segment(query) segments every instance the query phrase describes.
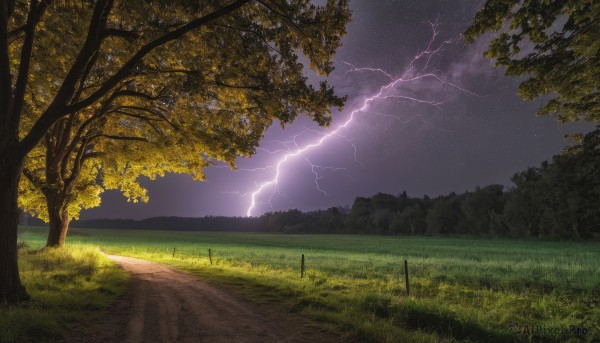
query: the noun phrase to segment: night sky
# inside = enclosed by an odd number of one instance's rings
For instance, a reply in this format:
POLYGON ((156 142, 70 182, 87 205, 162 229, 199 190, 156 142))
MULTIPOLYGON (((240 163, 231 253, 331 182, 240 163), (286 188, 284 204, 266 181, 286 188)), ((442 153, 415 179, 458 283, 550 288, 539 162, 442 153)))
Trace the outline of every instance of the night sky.
POLYGON ((443 84, 432 78, 425 78, 397 85, 388 95, 409 97, 419 101, 398 98, 372 101, 364 111, 357 112, 350 124, 316 148, 290 159, 281 167, 278 188, 268 187, 256 197, 257 206, 251 214, 259 215, 267 211, 292 209, 311 210, 351 204, 356 196, 370 196, 378 192, 397 194, 405 190, 411 196, 435 196, 453 191, 461 192, 494 183, 510 185, 510 177, 516 172, 548 159, 566 145, 563 134, 584 131, 586 126, 560 125, 551 117, 537 117, 535 113, 542 100, 523 102, 516 94, 519 80, 506 77, 482 56, 489 36, 467 46, 461 35, 483 2, 472 0, 356 0, 351 2, 353 17, 343 44, 335 57, 336 69, 328 79, 340 95, 349 95, 344 111, 334 114, 334 122, 329 129, 322 129, 303 117, 283 128, 276 123, 266 134, 255 157, 238 160, 239 170, 233 172, 221 165, 206 169, 206 182, 194 182, 186 175, 171 175, 154 182, 142 181, 149 189, 150 203, 129 203, 116 191, 105 192, 101 207, 82 212, 82 219, 101 218, 143 218, 155 216, 196 216, 215 215, 244 216, 250 204, 252 192, 262 183, 271 180, 275 174, 273 166, 285 153, 315 142, 347 121, 351 112, 392 80, 381 71, 352 71, 351 64, 357 68, 379 68, 395 79, 403 75, 407 78, 426 73, 434 73, 447 83, 443 84), (428 47, 431 52, 443 44, 443 49, 433 56, 425 69, 425 60, 433 54, 425 54, 409 68, 411 62, 419 52, 426 51, 432 37, 432 22, 437 22, 438 38, 428 47))

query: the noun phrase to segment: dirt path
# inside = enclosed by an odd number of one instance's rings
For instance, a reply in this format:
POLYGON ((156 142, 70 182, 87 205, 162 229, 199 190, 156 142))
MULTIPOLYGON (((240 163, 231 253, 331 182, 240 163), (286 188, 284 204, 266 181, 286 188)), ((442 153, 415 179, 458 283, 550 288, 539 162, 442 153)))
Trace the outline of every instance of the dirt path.
POLYGON ((108 256, 127 272, 131 274, 131 283, 127 292, 108 312, 104 319, 96 324, 91 331, 68 340, 75 342, 334 342, 340 339, 294 314, 277 311, 265 305, 257 305, 230 291, 218 288, 191 275, 173 269, 167 266, 139 259, 117 256, 108 256))

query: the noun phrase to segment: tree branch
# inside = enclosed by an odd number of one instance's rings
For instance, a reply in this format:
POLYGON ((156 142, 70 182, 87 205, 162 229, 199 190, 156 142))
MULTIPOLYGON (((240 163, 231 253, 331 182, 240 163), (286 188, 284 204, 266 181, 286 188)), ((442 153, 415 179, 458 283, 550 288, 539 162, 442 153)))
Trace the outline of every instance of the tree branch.
MULTIPOLYGON (((8 48, 8 28, 9 8, 7 1, 2 1, 0 4, 0 126, 0 131, 5 138, 7 136, 8 125, 10 122, 10 117, 9 104, 12 97, 12 76, 10 73, 10 60, 8 48)), ((0 150, 4 148, 4 146, 0 146, 0 150)))
POLYGON ((70 112, 77 111, 92 104, 110 91, 113 87, 130 73, 143 59, 148 54, 158 47, 179 38, 185 34, 195 29, 234 11, 251 0, 238 0, 200 18, 193 20, 186 24, 142 46, 138 52, 127 62, 95 92, 85 99, 77 103, 69 105, 65 109, 66 112, 70 112))
MULTIPOLYGON (((72 113, 74 114, 70 114, 66 120, 65 126, 62 133, 61 134, 61 141, 58 148, 59 151, 65 151, 68 147, 71 141, 71 135, 74 121, 78 115, 78 113, 72 113)), ((60 120, 59 122, 56 123, 60 123, 60 120)))
POLYGON ((90 73, 97 60, 99 54, 97 50, 91 57, 86 66, 84 70, 80 79, 79 86, 73 97, 72 101, 79 101, 81 95, 86 88, 85 86, 86 84, 86 80, 87 80, 90 73))
POLYGON ((18 128, 20 123, 20 119, 27 85, 29 77, 29 72, 35 32, 35 28, 47 7, 47 3, 44 1, 38 4, 37 0, 32 0, 30 3, 30 8, 25 30, 25 38, 21 50, 18 77, 16 82, 12 108, 9 106, 9 113, 11 113, 12 118, 12 124, 16 126, 12 131, 18 132, 18 128))
POLYGON ((101 157, 107 154, 103 153, 104 152, 88 152, 90 153, 85 153, 83 157, 82 156, 82 161, 84 161, 90 158, 99 157, 101 157))
MULTIPOLYGON (((283 12, 280 12, 276 10, 267 4, 265 1, 261 0, 257 0, 257 1, 269 10, 279 16, 285 19, 286 23, 287 22, 306 39, 309 43, 308 48, 309 46, 309 52, 314 58, 315 54, 314 51, 311 44, 310 45, 310 40, 300 26, 293 21, 292 18, 283 12)), ((277 4, 274 5, 279 7, 277 4)))
POLYGON ((129 109, 136 110, 148 113, 156 116, 160 118, 171 126, 179 132, 180 128, 169 120, 165 114, 159 111, 152 110, 152 109, 139 106, 121 106, 118 108, 125 109, 129 109))
MULTIPOLYGON (((109 107, 112 103, 117 97, 115 93, 121 90, 122 88, 127 86, 131 82, 125 82, 119 86, 115 92, 106 100, 102 103, 100 107, 92 114, 82 123, 78 127, 77 131, 70 142, 68 147, 65 151, 65 156, 64 154, 63 159, 68 157, 82 138, 84 135, 84 131, 88 129, 86 128, 90 125, 95 121, 103 117, 107 112, 109 107)), ((67 164, 67 160, 63 160, 63 164, 67 164)))
POLYGON ((260 38, 267 47, 281 56, 289 60, 289 57, 285 55, 280 51, 271 45, 266 39, 263 35, 256 31, 251 29, 247 29, 236 27, 226 25, 216 24, 212 24, 215 26, 233 30, 240 32, 252 33, 253 34, 260 38))
POLYGON ((265 89, 257 86, 253 86, 235 85, 230 84, 220 81, 215 81, 214 84, 218 86, 229 88, 238 89, 245 89, 259 91, 268 91, 265 89))
POLYGON ((202 74, 199 70, 185 69, 162 69, 147 67, 150 70, 157 73, 179 73, 196 76, 201 76, 202 74))
POLYGON ((17 154, 24 157, 39 141, 43 136, 45 131, 57 120, 64 115, 78 111, 93 104, 104 96, 120 82, 130 74, 143 59, 147 55, 155 49, 182 36, 195 29, 231 13, 249 2, 251 0, 237 0, 230 4, 222 7, 200 18, 195 19, 180 27, 164 35, 145 44, 114 74, 97 90, 86 98, 74 104, 66 105, 72 97, 75 85, 80 78, 83 69, 93 53, 97 50, 104 34, 107 18, 113 5, 113 0, 97 0, 87 37, 81 50, 53 101, 44 114, 40 117, 26 136, 19 144, 17 154))
POLYGON ((136 118, 141 120, 153 129, 158 134, 163 137, 165 137, 165 134, 156 126, 151 122, 154 121, 161 121, 161 119, 155 118, 151 118, 141 115, 133 114, 125 111, 117 110, 112 110, 106 113, 116 113, 136 118))
POLYGON ((132 141, 150 142, 146 139, 147 138, 132 136, 120 136, 104 134, 99 134, 89 137, 92 139, 99 137, 103 137, 115 140, 132 141))
POLYGON ((112 110, 107 113, 117 113, 122 115, 137 118, 146 121, 160 121, 161 119, 156 118, 152 118, 141 115, 130 113, 125 111, 117 110, 112 110))
POLYGON ((66 193, 70 193, 67 191, 72 188, 72 183, 76 180, 80 173, 83 162, 83 157, 87 148, 89 142, 87 139, 83 139, 78 150, 73 162, 73 166, 71 169, 71 173, 68 178, 64 178, 64 185, 63 189, 64 189, 66 193))
POLYGON ((8 38, 7 40, 9 45, 13 42, 21 38, 25 35, 25 30, 27 25, 22 25, 22 26, 12 30, 8 32, 8 38))
POLYGON ((161 89, 157 95, 153 96, 149 94, 144 93, 130 90, 123 90, 115 92, 115 97, 127 96, 136 97, 152 101, 159 100, 163 95, 166 89, 164 88, 162 89, 161 89))
POLYGON ((106 37, 113 37, 132 38, 137 39, 141 38, 142 35, 134 31, 130 31, 118 29, 106 29, 104 35, 106 37))
POLYGON ((90 21, 90 25, 86 39, 80 51, 52 102, 46 110, 35 123, 29 132, 19 144, 17 154, 23 157, 36 145, 50 127, 59 119, 65 115, 73 112, 65 111, 66 104, 71 100, 75 92, 75 88, 91 58, 96 52, 100 45, 105 28, 108 16, 112 8, 113 0, 99 0, 95 2, 94 12, 90 21))
POLYGON ((40 178, 35 175, 34 174, 31 170, 25 167, 23 169, 23 174, 35 187, 40 188, 45 184, 40 180, 40 178))
MULTIPOLYGON (((19 27, 8 32, 8 43, 9 45, 18 39, 22 38, 25 35, 27 28, 28 23, 19 27)), ((34 18, 34 22, 35 20, 34 26, 38 26, 37 25, 43 16, 45 11, 41 11, 41 12, 38 11, 36 16, 34 18)), ((52 4, 53 0, 42 0, 42 3, 39 5, 46 7, 52 4)))

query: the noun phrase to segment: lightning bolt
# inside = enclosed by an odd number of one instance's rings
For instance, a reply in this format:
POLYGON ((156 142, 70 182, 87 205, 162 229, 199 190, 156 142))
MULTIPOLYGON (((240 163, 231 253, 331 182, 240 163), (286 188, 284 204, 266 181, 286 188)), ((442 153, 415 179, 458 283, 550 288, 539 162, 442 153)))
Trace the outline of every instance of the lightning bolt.
POLYGON ((330 172, 332 172, 343 171, 348 172, 348 168, 334 167, 327 167, 318 165, 313 163, 307 158, 305 158, 306 162, 311 166, 311 170, 314 175, 314 179, 316 187, 317 190, 322 193, 326 196, 330 196, 329 195, 324 189, 322 189, 320 183, 319 185, 319 180, 324 179, 322 178, 326 177, 319 174, 319 170, 326 170, 330 172))
MULTIPOLYGON (((370 105, 380 101, 407 101, 412 103, 429 105, 439 109, 448 100, 434 101, 403 94, 398 94, 398 88, 404 84, 428 79, 436 82, 443 86, 448 86, 467 94, 478 96, 478 95, 453 83, 446 81, 441 77, 439 72, 428 70, 431 59, 437 54, 439 54, 450 41, 444 41, 438 44, 436 42, 439 33, 437 22, 430 23, 433 33, 426 49, 417 54, 400 77, 396 77, 381 68, 357 67, 350 63, 344 62, 349 68, 348 73, 359 73, 366 72, 382 74, 390 81, 380 87, 378 91, 362 100, 360 104, 351 111, 347 119, 335 128, 327 132, 319 132, 322 136, 311 143, 302 146, 297 143, 296 139, 298 135, 294 136, 290 142, 284 142, 294 144, 294 149, 263 150, 269 153, 285 153, 274 165, 261 168, 245 169, 245 171, 255 171, 269 169, 274 169, 274 174, 270 180, 256 184, 255 190, 242 194, 245 196, 250 195, 250 203, 246 211, 246 216, 251 216, 256 208, 258 197, 268 189, 273 187, 274 189, 266 203, 272 208, 271 203, 272 198, 275 193, 281 194, 278 185, 285 165, 290 161, 310 151, 322 146, 333 137, 339 137, 348 141, 353 147, 355 161, 359 163, 356 147, 350 139, 340 133, 352 124, 359 113, 367 113, 370 105), (419 69, 418 64, 422 65, 419 69), (420 60, 425 62, 419 63, 420 60)), ((318 184, 324 177, 319 171, 326 170, 334 172, 347 169, 343 168, 325 167, 314 164, 305 158, 307 162, 311 167, 317 190, 325 195, 329 194, 318 184)), ((401 122, 409 122, 417 118, 415 116, 407 121, 402 121, 399 117, 375 112, 369 112, 386 116, 390 116, 401 122)), ((420 116, 425 123, 432 124, 420 116)))

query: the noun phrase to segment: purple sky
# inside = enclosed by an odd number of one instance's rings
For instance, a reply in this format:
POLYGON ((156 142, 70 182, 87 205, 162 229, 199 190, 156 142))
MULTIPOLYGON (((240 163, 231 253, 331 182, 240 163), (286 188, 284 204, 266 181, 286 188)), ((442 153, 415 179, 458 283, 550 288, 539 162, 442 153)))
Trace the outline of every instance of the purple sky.
POLYGON ((150 203, 129 203, 116 191, 105 192, 101 207, 82 212, 82 219, 99 218, 143 218, 157 216, 245 215, 251 201, 250 194, 262 183, 273 179, 276 171, 271 167, 286 153, 273 151, 291 151, 317 141, 347 121, 351 112, 392 80, 382 72, 352 71, 350 66, 380 68, 393 77, 410 76, 431 72, 469 92, 425 78, 398 85, 387 95, 409 97, 420 100, 384 99, 371 102, 365 110, 356 113, 352 122, 318 148, 289 159, 280 169, 278 188, 269 187, 256 196, 256 207, 252 214, 258 215, 267 211, 296 208, 306 210, 351 205, 356 196, 369 196, 379 192, 397 194, 405 190, 411 196, 435 196, 453 191, 460 192, 493 183, 510 185, 510 177, 516 172, 550 158, 566 145, 563 134, 584 130, 586 126, 558 125, 553 118, 535 117, 541 101, 523 102, 516 94, 518 80, 506 77, 482 56, 486 41, 482 40, 468 46, 460 36, 483 1, 465 0, 436 1, 432 0, 356 0, 351 3, 353 17, 343 44, 335 58, 336 68, 329 79, 340 95, 349 95, 345 110, 336 114, 333 125, 328 129, 319 128, 304 117, 283 129, 276 124, 266 134, 256 155, 249 159, 239 159, 237 171, 216 167, 206 169, 206 182, 194 182, 185 175, 169 175, 157 181, 144 183, 149 189, 150 203), (415 56, 428 48, 432 35, 431 22, 437 20, 439 33, 429 50, 435 49, 446 40, 443 50, 433 56, 425 69, 425 55, 408 69, 415 56), (434 102, 437 106, 419 102, 423 100, 434 102))

